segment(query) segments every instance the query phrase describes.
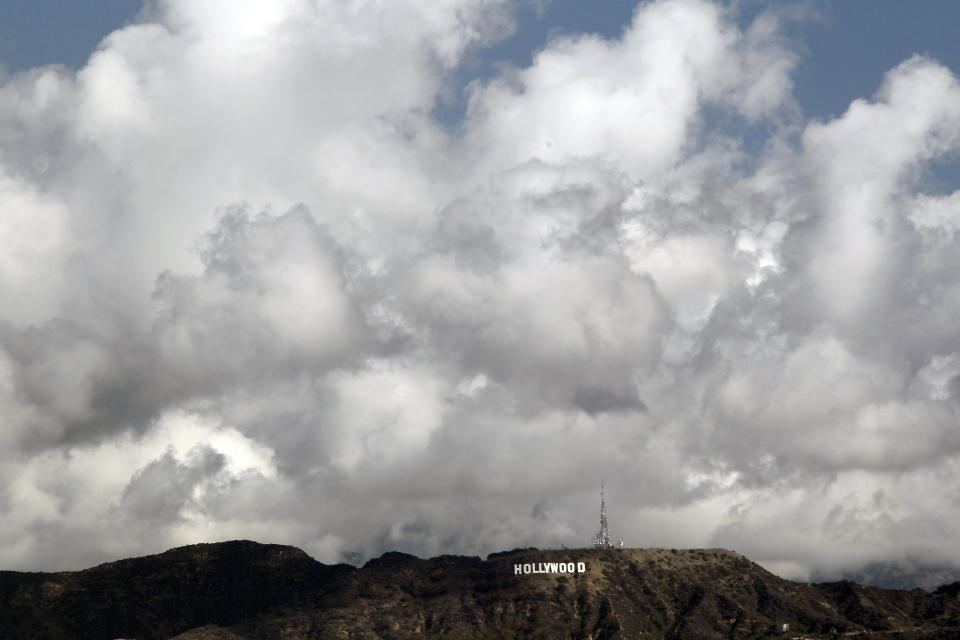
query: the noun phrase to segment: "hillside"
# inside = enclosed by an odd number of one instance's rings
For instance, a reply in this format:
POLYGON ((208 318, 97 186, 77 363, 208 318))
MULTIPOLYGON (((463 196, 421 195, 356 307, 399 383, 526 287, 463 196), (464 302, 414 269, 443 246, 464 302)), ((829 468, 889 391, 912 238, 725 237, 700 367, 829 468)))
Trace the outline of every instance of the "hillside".
POLYGON ((78 572, 48 573, 0 572, 0 638, 11 639, 248 640, 462 638, 664 639, 835 638, 960 639, 960 584, 934 592, 883 590, 844 582, 815 585, 798 584, 780 579, 738 554, 722 550, 625 549, 621 550, 516 550, 479 558, 444 556, 427 560, 391 551, 359 568, 319 564, 297 548, 238 541, 183 547, 153 556, 118 561, 78 572), (567 563, 583 563, 584 573, 536 573, 537 569, 574 569, 567 563))

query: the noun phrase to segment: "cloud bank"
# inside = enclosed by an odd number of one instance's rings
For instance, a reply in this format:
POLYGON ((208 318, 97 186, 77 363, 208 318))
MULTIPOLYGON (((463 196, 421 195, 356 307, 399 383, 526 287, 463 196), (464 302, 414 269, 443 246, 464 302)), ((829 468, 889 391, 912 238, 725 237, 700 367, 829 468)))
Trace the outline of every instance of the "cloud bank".
POLYGON ((571 34, 550 40, 529 65, 470 82, 466 113, 456 126, 438 121, 433 110, 468 57, 512 32, 514 5, 478 0, 359 2, 292 0, 272 3, 165 0, 105 39, 81 71, 44 67, 7 77, 0 86, 0 561, 5 568, 64 569, 199 541, 242 537, 295 544, 324 561, 361 561, 388 549, 475 554, 528 545, 588 544, 596 524, 597 485, 607 482, 612 528, 631 546, 728 546, 790 577, 909 557, 960 568, 955 542, 960 530, 960 191, 930 188, 929 168, 960 151, 960 84, 952 71, 923 56, 905 60, 835 120, 805 120, 791 92, 800 46, 783 35, 790 13, 766 12, 744 27, 726 6, 698 0, 661 0, 640 5, 618 39, 571 34))

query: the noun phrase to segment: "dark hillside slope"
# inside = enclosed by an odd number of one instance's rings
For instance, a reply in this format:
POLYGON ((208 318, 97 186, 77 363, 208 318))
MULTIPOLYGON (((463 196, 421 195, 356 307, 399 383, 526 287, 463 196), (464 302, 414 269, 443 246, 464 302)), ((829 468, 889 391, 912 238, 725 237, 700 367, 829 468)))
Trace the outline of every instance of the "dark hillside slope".
POLYGON ((345 565, 330 567, 317 562, 295 547, 235 541, 215 544, 202 544, 174 549, 161 554, 112 562, 82 571, 41 574, 0 573, 0 639, 21 638, 136 638, 140 640, 170 637, 179 632, 208 623, 228 625, 276 606, 311 606, 310 598, 322 593, 323 587, 335 588, 339 576, 356 570, 345 565))
POLYGON ((960 606, 957 589, 894 591, 864 587, 847 582, 814 585, 798 584, 780 579, 740 555, 724 550, 520 550, 491 555, 487 560, 449 555, 427 560, 390 552, 358 569, 344 565, 324 566, 295 548, 242 541, 184 547, 154 556, 120 561, 77 572, 47 574, 0 572, 0 639, 30 639, 247 640, 463 638, 628 639, 686 639, 809 638, 960 639, 960 606), (535 573, 515 575, 514 564, 584 562, 585 573, 535 573))

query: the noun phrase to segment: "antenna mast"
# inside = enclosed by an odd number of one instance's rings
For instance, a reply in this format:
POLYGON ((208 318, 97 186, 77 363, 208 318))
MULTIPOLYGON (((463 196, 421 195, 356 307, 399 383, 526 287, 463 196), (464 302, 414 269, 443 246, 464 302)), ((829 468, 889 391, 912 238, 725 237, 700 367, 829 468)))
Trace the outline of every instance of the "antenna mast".
POLYGON ((613 547, 610 540, 606 515, 604 492, 604 486, 602 482, 601 489, 600 531, 594 536, 593 544, 594 548, 609 548, 613 547))

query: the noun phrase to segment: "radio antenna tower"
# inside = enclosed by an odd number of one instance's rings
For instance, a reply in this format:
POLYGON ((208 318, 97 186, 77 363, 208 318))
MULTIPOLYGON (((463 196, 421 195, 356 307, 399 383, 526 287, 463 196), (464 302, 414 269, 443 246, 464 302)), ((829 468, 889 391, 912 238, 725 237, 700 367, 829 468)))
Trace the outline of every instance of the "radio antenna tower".
POLYGON ((593 544, 594 548, 609 548, 613 547, 610 540, 606 515, 604 492, 604 486, 602 482, 601 487, 601 499, 600 522, 600 530, 594 537, 593 544))

